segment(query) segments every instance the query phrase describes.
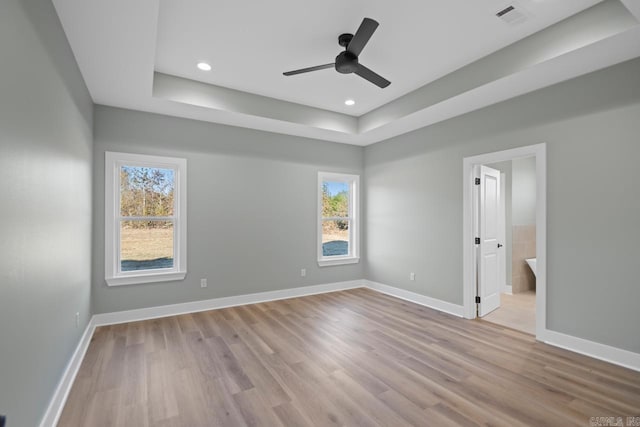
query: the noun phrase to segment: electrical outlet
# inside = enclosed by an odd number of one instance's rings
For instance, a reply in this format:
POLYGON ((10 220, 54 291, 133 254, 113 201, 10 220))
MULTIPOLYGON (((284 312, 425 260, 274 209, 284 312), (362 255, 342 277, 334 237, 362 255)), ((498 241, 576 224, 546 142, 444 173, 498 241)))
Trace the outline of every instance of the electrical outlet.
POLYGON ((415 281, 415 274, 416 273, 412 272, 410 274, 410 279, 411 281, 415 281))
POLYGON ((200 284, 201 288, 206 288, 207 286, 207 280, 206 278, 202 278, 200 281, 200 284))
POLYGON ((80 324, 80 313, 78 312, 76 312, 75 317, 75 324, 76 328, 79 328, 80 324))
POLYGON ((301 277, 306 277, 306 270, 307 269, 303 268, 301 270, 301 277))

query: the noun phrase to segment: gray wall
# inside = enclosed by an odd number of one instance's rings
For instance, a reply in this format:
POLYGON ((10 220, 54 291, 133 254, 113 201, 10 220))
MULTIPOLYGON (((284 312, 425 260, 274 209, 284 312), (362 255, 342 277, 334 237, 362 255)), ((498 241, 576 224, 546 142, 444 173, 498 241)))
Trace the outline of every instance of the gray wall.
POLYGON ((535 157, 521 159, 515 159, 512 163, 512 225, 536 225, 536 161, 535 157))
POLYGON ((43 415, 56 386, 88 322, 90 311, 92 137, 92 104, 51 2, 35 0, 1 0, 0 6, 0 201, 0 390, 0 414, 6 414, 8 426, 36 426, 43 415), (80 327, 75 326, 75 312, 80 312, 80 327))
POLYGON ((361 147, 307 139, 151 114, 98 106, 95 113, 94 194, 94 212, 93 305, 96 313, 101 313, 334 282, 359 279, 365 275, 362 264, 318 268, 317 263, 316 241, 317 172, 321 170, 361 174, 363 169, 363 155, 361 147), (104 151, 117 151, 182 157, 188 160, 188 272, 185 281, 108 287, 104 280, 104 151), (208 288, 200 288, 200 277, 208 279, 208 288), (307 268, 307 277, 300 277, 300 268, 307 268))
POLYGON ((462 305, 462 159, 467 156, 544 142, 548 143, 548 241, 547 324, 550 329, 640 353, 640 336, 637 332, 640 316, 636 305, 640 298, 636 265, 640 255, 640 229, 637 222, 640 217, 640 200, 637 187, 637 160, 640 156, 640 60, 635 60, 551 87, 368 147, 365 151, 365 184, 367 249, 366 278, 462 305), (409 271, 416 271, 416 282, 409 281, 409 271))

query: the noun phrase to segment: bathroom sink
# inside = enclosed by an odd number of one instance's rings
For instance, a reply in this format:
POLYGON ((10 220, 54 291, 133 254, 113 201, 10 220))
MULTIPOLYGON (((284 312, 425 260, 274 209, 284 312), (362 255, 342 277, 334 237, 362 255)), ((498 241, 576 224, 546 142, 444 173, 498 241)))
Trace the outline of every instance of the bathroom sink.
POLYGON ((535 277, 536 275, 536 265, 537 259, 535 258, 529 258, 531 259, 526 259, 526 261, 529 266, 534 274, 535 277))

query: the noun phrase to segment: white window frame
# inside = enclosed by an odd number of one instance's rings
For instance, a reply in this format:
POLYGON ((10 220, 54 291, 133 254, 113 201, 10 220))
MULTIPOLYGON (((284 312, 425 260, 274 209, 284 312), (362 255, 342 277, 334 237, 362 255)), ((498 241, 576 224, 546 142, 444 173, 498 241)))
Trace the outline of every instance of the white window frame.
POLYGON ((186 213, 187 203, 187 159, 169 157, 113 152, 105 152, 105 279, 108 286, 115 286, 145 283, 184 280, 186 275, 187 257, 187 217, 186 213), (174 263, 173 268, 129 271, 123 272, 120 269, 120 222, 123 218, 120 211, 120 166, 148 167, 174 170, 174 215, 164 219, 173 220, 174 228, 174 263))
POLYGON ((359 183, 360 175, 324 172, 318 172, 318 184, 317 235, 318 264, 320 267, 359 263, 359 183), (345 256, 323 256, 322 235, 322 228, 323 220, 339 220, 342 219, 349 219, 349 253, 345 256), (348 217, 323 217, 322 212, 322 193, 324 181, 343 182, 349 183, 350 195, 348 217))

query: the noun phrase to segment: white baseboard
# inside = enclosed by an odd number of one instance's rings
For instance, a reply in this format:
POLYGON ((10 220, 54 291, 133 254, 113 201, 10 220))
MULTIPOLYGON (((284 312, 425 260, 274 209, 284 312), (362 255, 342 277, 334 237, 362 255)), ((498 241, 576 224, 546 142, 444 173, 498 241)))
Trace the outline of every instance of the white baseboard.
POLYGON ((66 402, 67 398, 91 341, 95 327, 92 318, 89 322, 70 360, 67 365, 46 411, 40 423, 40 427, 52 427, 56 426, 66 402))
POLYGON ((88 325, 73 355, 66 368, 40 424, 40 427, 52 427, 56 426, 63 409, 96 327, 101 326, 163 317, 229 307, 298 297, 363 287, 365 281, 359 280, 307 286, 295 288, 199 301, 155 307, 94 315, 88 325))
POLYGON ((367 287, 373 290, 393 296, 402 299, 459 317, 463 317, 464 311, 464 307, 462 306, 426 296, 402 289, 379 283, 368 280, 363 280, 367 287))
POLYGON ((117 312, 97 314, 92 317, 70 361, 67 366, 46 412, 39 427, 52 427, 56 425, 90 342, 95 328, 99 326, 138 321, 223 308, 312 295, 364 287, 402 299, 461 317, 463 313, 463 307, 458 305, 439 300, 390 286, 366 280, 356 280, 309 286, 205 300, 117 312))
POLYGON ((512 290, 512 286, 508 285, 507 284, 504 288, 503 293, 505 293, 511 295, 513 294, 512 290))
MULTIPOLYGON (((95 329, 99 326, 137 321, 229 307, 298 297, 364 287, 424 306, 460 317, 464 314, 464 306, 451 303, 387 285, 363 279, 264 292, 154 307, 94 315, 85 330, 67 366, 39 427, 52 427, 56 426, 95 329)), ((640 354, 548 330, 545 333, 545 343, 635 370, 640 372, 640 354)))
MULTIPOLYGON (((545 343, 607 362, 637 371, 640 371, 640 353, 636 353, 626 350, 598 343, 580 338, 549 330, 545 330, 543 335, 545 343)), ((460 317, 464 316, 464 306, 458 305, 429 297, 409 291, 383 284, 367 280, 363 280, 367 288, 444 312, 460 317)))
POLYGON ((636 371, 640 371, 640 353, 636 353, 626 350, 595 342, 576 337, 550 330, 546 330, 544 334, 544 342, 550 345, 558 347, 594 358, 631 369, 636 371))
POLYGON ((364 280, 354 280, 327 284, 315 285, 272 291, 211 299, 162 306, 100 314, 96 314, 93 319, 96 326, 116 324, 171 316, 236 306, 291 298, 324 293, 356 288, 364 286, 364 280))

